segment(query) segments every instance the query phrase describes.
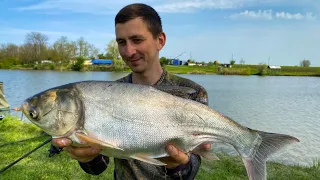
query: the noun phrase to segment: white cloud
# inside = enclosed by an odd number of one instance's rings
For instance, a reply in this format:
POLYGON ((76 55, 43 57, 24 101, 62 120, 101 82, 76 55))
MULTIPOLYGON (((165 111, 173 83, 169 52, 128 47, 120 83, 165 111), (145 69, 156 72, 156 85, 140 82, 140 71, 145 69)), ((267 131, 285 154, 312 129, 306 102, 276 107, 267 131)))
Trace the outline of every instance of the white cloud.
POLYGON ((275 17, 280 19, 295 20, 315 20, 316 18, 316 17, 313 13, 309 12, 304 15, 300 13, 290 14, 291 13, 281 12, 277 12, 275 15, 275 17))
POLYGON ((254 11, 250 11, 246 10, 246 11, 235 14, 230 15, 229 18, 232 19, 262 19, 271 20, 273 18, 272 14, 272 10, 263 10, 265 11, 260 10, 256 12, 254 11))
POLYGON ((272 10, 266 10, 252 11, 246 10, 246 11, 230 15, 226 18, 235 19, 248 19, 267 20, 279 19, 292 20, 316 20, 316 16, 313 13, 309 12, 305 14, 297 13, 279 12, 275 12, 274 14, 272 10))
POLYGON ((228 9, 237 8, 242 6, 244 1, 249 1, 247 0, 198 0, 194 1, 190 1, 176 2, 174 3, 170 2, 166 4, 163 4, 154 6, 155 9, 160 12, 167 12, 171 13, 180 12, 187 12, 191 11, 195 9, 228 9))

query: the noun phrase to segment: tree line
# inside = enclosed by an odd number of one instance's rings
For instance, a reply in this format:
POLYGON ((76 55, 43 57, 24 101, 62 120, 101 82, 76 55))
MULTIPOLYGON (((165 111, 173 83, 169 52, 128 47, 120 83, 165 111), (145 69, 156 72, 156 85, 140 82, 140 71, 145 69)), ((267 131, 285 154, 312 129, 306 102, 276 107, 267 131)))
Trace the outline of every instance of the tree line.
POLYGON ((69 40, 66 36, 62 36, 58 39, 52 44, 49 44, 49 39, 47 35, 37 32, 30 32, 25 35, 25 39, 23 45, 17 45, 13 43, 1 44, 0 47, 0 61, 4 61, 6 60, 15 63, 23 64, 34 63, 35 61, 46 60, 50 60, 57 63, 69 63, 69 61, 78 57, 81 57, 86 59, 98 56, 100 50, 85 40, 83 37, 81 37, 75 41, 69 40))

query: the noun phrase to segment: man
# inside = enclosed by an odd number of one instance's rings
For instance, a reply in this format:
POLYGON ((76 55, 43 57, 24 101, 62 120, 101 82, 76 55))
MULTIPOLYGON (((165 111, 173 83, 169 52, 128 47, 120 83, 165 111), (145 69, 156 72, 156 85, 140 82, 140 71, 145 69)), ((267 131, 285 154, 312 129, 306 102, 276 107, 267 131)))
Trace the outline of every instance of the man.
MULTIPOLYGON (((123 83, 132 83, 148 85, 173 85, 190 87, 196 90, 189 98, 200 102, 207 105, 207 93, 205 89, 199 85, 187 79, 173 75, 165 71, 161 66, 159 60, 159 51, 164 47, 166 40, 166 35, 162 30, 161 19, 155 10, 149 6, 142 4, 132 4, 121 9, 115 18, 116 40, 118 44, 119 52, 125 62, 131 69, 132 73, 125 77, 116 81, 123 83)), ((114 178, 119 180, 136 179, 194 179, 198 171, 202 159, 198 155, 191 153, 186 153, 179 151, 177 147, 169 144, 166 149, 170 157, 159 159, 168 164, 166 167, 155 166, 136 160, 132 160, 114 159, 115 167, 114 174, 114 178)), ((78 160, 80 165, 85 172, 96 175, 101 173, 107 168, 110 158, 99 154, 100 149, 88 148, 77 148, 70 146, 71 141, 67 139, 58 139, 52 141, 56 146, 63 147, 67 150, 72 158, 78 160)), ((210 145, 206 144, 202 146, 206 150, 210 150, 210 145)))

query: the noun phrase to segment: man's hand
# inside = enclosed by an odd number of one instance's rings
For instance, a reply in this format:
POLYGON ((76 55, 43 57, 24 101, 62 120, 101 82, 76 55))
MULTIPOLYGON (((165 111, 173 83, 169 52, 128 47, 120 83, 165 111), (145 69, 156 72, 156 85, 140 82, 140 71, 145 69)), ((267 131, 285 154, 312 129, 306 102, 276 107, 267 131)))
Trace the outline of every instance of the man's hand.
MULTIPOLYGON (((172 145, 168 145, 166 148, 166 150, 170 157, 160 158, 161 161, 167 164, 166 168, 174 168, 182 164, 187 164, 189 161, 189 154, 185 153, 182 151, 181 151, 176 147, 172 145)), ((211 148, 211 144, 202 144, 201 147, 204 151, 209 151, 211 148)))
POLYGON ((76 147, 71 145, 72 143, 72 141, 70 139, 66 138, 54 138, 56 139, 52 139, 52 143, 54 146, 62 148, 68 152, 71 158, 83 163, 91 161, 96 157, 99 155, 100 149, 98 149, 91 147, 76 147))

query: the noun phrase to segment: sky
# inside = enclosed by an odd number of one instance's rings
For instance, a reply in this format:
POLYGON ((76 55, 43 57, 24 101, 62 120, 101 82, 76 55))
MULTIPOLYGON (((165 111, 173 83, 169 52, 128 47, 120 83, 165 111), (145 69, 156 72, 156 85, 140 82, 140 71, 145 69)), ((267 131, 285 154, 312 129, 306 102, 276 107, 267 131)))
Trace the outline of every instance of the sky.
MULTIPOLYGON (((297 66, 303 58, 310 60, 312 66, 320 66, 320 20, 320 0, 183 0, 142 0, 138 2, 147 4, 157 10, 162 19, 163 29, 167 37, 166 45, 160 52, 160 57, 177 58, 184 60, 191 58, 200 62, 207 62, 217 60, 221 63, 227 63, 233 58, 238 64, 242 58, 246 64, 255 64, 264 63, 272 65, 282 65, 297 66)), ((76 40, 82 37, 90 43, 99 48, 101 53, 105 53, 105 49, 108 43, 115 38, 114 17, 119 10, 126 5, 137 2, 132 0, 30 0, 0 0, 0 44, 5 43, 23 44, 25 40, 25 35, 30 32, 40 32, 47 35, 51 44, 62 36, 67 36, 69 40, 76 40)))

